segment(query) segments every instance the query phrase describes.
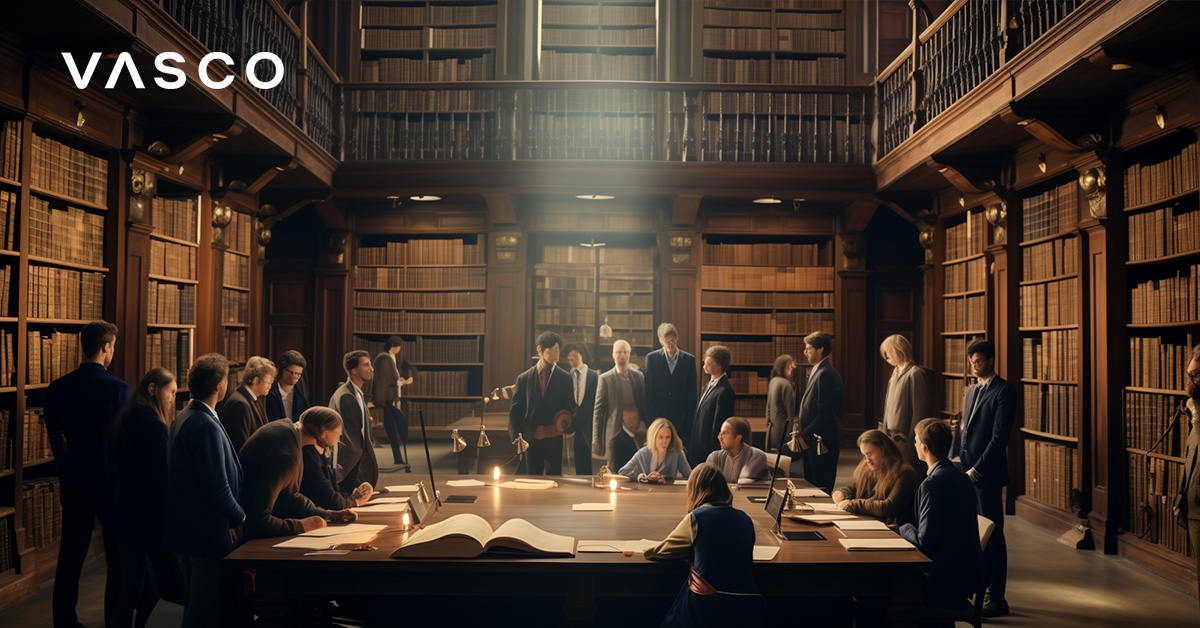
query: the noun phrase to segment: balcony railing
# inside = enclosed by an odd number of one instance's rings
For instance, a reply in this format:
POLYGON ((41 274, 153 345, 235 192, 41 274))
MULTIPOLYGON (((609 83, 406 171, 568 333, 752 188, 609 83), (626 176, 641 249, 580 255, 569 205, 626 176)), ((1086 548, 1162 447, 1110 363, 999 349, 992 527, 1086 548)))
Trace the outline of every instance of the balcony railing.
POLYGON ((341 115, 338 78, 321 57, 310 42, 308 46, 309 56, 307 79, 307 100, 304 116, 304 129, 308 135, 334 157, 341 157, 340 147, 339 126, 341 115))
MULTIPOLYGON (((1079 7, 1092 0, 1021 0, 1014 2, 999 0, 957 0, 922 32, 906 50, 878 76, 876 80, 880 131, 878 157, 882 157, 901 144, 926 123, 944 111, 997 71, 1005 62, 1036 41, 1079 7)), ((921 15, 914 12, 914 20, 921 15)))
POLYGON ((363 85, 344 85, 348 160, 485 159, 504 160, 580 159, 611 160, 762 162, 869 164, 871 89, 854 87, 824 88, 773 86, 747 91, 743 86, 666 83, 610 83, 604 87, 575 82, 495 82, 491 83, 430 85, 417 89, 363 85))

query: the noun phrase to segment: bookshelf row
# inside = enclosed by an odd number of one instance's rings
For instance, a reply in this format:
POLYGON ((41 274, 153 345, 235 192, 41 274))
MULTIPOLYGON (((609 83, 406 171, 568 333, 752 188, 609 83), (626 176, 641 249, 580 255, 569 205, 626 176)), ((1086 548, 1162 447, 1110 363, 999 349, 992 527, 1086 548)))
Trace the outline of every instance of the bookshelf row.
POLYGON ((77 320, 88 321, 103 318, 103 297, 105 274, 98 272, 88 272, 30 264, 29 269, 29 292, 27 316, 36 319, 77 320))
POLYGON ((50 446, 48 431, 45 424, 44 414, 42 408, 30 407, 25 409, 22 425, 23 438, 21 460, 26 464, 34 461, 44 460, 53 456, 50 446))
POLYGON ((152 279, 149 281, 148 304, 148 324, 189 325, 195 325, 196 293, 196 285, 178 285, 171 283, 161 283, 152 279))
POLYGON ((981 295, 950 298, 943 298, 944 328, 946 332, 972 331, 985 329, 987 321, 987 300, 986 295, 981 295))
POLYGON ((802 85, 838 85, 846 83, 846 60, 841 57, 823 57, 815 59, 793 59, 785 58, 763 59, 727 58, 706 56, 703 61, 703 82, 750 84, 763 83, 802 85))
POLYGON ((769 51, 789 51, 813 53, 844 53, 846 49, 846 35, 844 30, 778 28, 774 29, 731 27, 705 27, 703 33, 703 46, 708 49, 750 51, 756 52, 769 51))
POLYGON ((1143 213, 1129 216, 1129 261, 1144 261, 1184 254, 1200 252, 1200 211, 1193 202, 1189 208, 1178 204, 1143 213))
POLYGON ((815 266, 832 267, 832 243, 807 244, 773 243, 755 244, 704 243, 703 247, 704 263, 712 265, 815 266))
POLYGON ((470 372, 466 371, 453 370, 449 371, 431 370, 425 370, 415 377, 412 385, 404 387, 404 395, 410 397, 441 397, 460 396, 467 390, 470 372))
POLYGON ((1078 395, 1079 387, 1075 385, 1066 385, 1039 383, 1024 383, 1024 410, 1023 414, 1025 427, 1035 431, 1075 439, 1078 435, 1077 427, 1079 411, 1078 395))
MULTIPOLYGON (((197 247, 154 239, 150 243, 150 263, 149 274, 158 276, 182 280, 194 281, 198 278, 197 269, 197 259, 198 251, 197 247)), ((228 281, 230 267, 227 260, 225 274, 228 281)))
POLYGON ((1125 430, 1125 447, 1147 451, 1163 438, 1154 451, 1159 454, 1181 458, 1185 455, 1190 423, 1186 412, 1182 412, 1172 427, 1172 419, 1183 404, 1184 400, 1183 396, 1129 391, 1125 391, 1123 403, 1125 430))
POLYGON ((238 364, 244 364, 247 360, 249 356, 248 347, 248 329, 236 329, 225 327, 221 333, 221 352, 231 363, 238 364))
POLYGON ((167 369, 174 373, 180 382, 186 382, 186 376, 191 364, 192 349, 191 344, 192 332, 188 330, 176 330, 169 329, 147 333, 145 350, 147 368, 162 367, 167 369))
POLYGON ((542 22, 543 28, 549 25, 584 26, 655 26, 656 19, 654 2, 639 2, 631 1, 626 4, 599 4, 555 3, 549 0, 542 5, 542 22))
POLYGON ((1029 281, 1046 280, 1078 274, 1079 246, 1079 238, 1067 237, 1069 238, 1059 238, 1022 248, 1022 281, 1029 281))
POLYGON ((43 190, 53 190, 55 194, 83 201, 99 208, 104 208, 107 204, 108 180, 108 162, 102 158, 35 133, 33 135, 31 161, 31 186, 43 190))
POLYGON ((401 310, 444 309, 484 309, 486 302, 486 293, 481 291, 473 292, 383 292, 355 291, 354 296, 354 307, 401 310))
POLYGON ((359 289, 422 290, 486 290, 486 268, 478 267, 426 268, 359 268, 354 271, 355 288, 359 289))
POLYGON ((356 259, 358 265, 375 265, 400 267, 410 265, 424 266, 431 265, 481 265, 487 263, 482 243, 468 244, 462 239, 433 240, 414 239, 410 241, 390 242, 382 247, 361 247, 357 250, 356 259))
POLYGON ((1063 280, 1020 286, 1019 290, 1020 306, 1019 326, 1023 328, 1070 325, 1079 324, 1079 290, 1080 282, 1078 278, 1068 278, 1063 280))
POLYGON ((246 325, 249 321, 249 293, 237 290, 222 289, 222 307, 221 320, 223 324, 246 325))
POLYGON ((712 6, 705 7, 703 19, 706 26, 720 26, 770 29, 773 25, 778 28, 845 29, 845 17, 838 7, 837 12, 817 13, 803 13, 784 11, 787 7, 775 7, 778 11, 774 13, 763 11, 758 7, 744 5, 730 5, 729 8, 756 8, 760 10, 726 10, 712 6))
POLYGON ((380 50, 389 51, 425 49, 492 48, 496 43, 496 27, 474 27, 468 28, 426 27, 419 30, 375 29, 363 28, 361 46, 365 50, 380 50))
POLYGON ((1149 160, 1132 164, 1124 170, 1124 200, 1126 208, 1132 208, 1166 199, 1200 187, 1200 163, 1196 160, 1200 152, 1200 145, 1194 142, 1155 160, 1149 160))
POLYGON ((1186 361, 1192 350, 1186 338, 1155 337, 1130 337, 1130 383, 1132 387, 1177 391, 1182 394, 1181 386, 1185 379, 1186 361))
POLYGON ((550 49, 542 49, 538 66, 540 78, 544 80, 624 80, 651 81, 655 80, 655 57, 651 55, 637 54, 618 54, 607 51, 601 52, 568 52, 550 49))
POLYGON ((981 211, 970 211, 966 213, 964 222, 951 226, 946 226, 945 241, 947 263, 983 253, 986 243, 987 225, 981 211))
POLYGON ((55 476, 24 482, 21 489, 22 503, 22 525, 25 531, 24 548, 40 548, 48 546, 60 539, 62 528, 62 518, 59 481, 55 476))
POLYGON ((771 366, 779 355, 790 355, 799 362, 803 363, 804 342, 802 337, 791 337, 777 337, 770 341, 763 342, 706 340, 702 342, 701 351, 701 357, 711 346, 720 345, 725 346, 730 350, 732 357, 732 364, 736 366, 771 366))
POLYGON ((834 287, 834 272, 832 267, 762 267, 705 265, 701 267, 700 289, 713 290, 821 291, 832 291, 834 287))
POLYGON ((353 311, 353 330, 372 333, 398 333, 402 329, 404 333, 421 334, 483 334, 485 318, 484 312, 443 312, 435 313, 413 312, 394 312, 379 310, 357 310, 353 311))
POLYGON ((981 256, 962 263, 952 264, 947 263, 944 267, 945 274, 944 285, 944 294, 959 294, 967 292, 981 292, 987 289, 987 260, 981 256))
POLYGON ((1080 352, 1080 331, 1076 329, 1042 331, 1032 336, 1022 337, 1022 378, 1071 383, 1076 383, 1078 363, 1080 352))
MULTIPOLYGON (((403 351, 404 358, 413 364, 482 364, 483 338, 433 338, 413 337, 407 334, 400 334, 405 340, 403 351)), ((366 351, 373 357, 385 350, 384 340, 386 336, 382 334, 378 335, 379 340, 374 340, 355 334, 352 340, 352 348, 366 351)))
POLYGON ((0 177, 12 180, 19 180, 22 133, 22 122, 17 120, 4 120, 2 127, 2 134, 0 134, 0 177))
POLYGON ((1193 556, 1188 547, 1187 530, 1177 525, 1175 516, 1172 511, 1174 501, 1183 477, 1183 463, 1134 452, 1128 452, 1129 502, 1129 531, 1141 538, 1146 539, 1181 555, 1193 556))
POLYGON ((944 351, 944 364, 946 372, 950 373, 963 374, 971 372, 968 363, 966 352, 967 347, 975 340, 984 338, 977 334, 966 338, 958 337, 948 337, 943 339, 944 351))
POLYGON ((1200 263, 1182 267, 1176 271, 1174 276, 1140 282, 1132 285, 1130 292, 1130 323, 1135 324, 1161 324, 1194 322, 1200 320, 1200 263))
POLYGON ((590 29, 545 27, 542 31, 542 42, 543 48, 559 46, 586 47, 605 46, 641 47, 653 48, 657 43, 657 33, 653 24, 646 27, 634 29, 608 29, 594 30, 590 29))
POLYGON ((446 58, 424 58, 390 57, 360 61, 360 79, 365 82, 399 82, 403 83, 422 82, 442 82, 487 81, 495 79, 495 69, 494 52, 485 52, 476 55, 460 56, 450 56, 446 58))
POLYGON ((495 4, 489 4, 473 6, 445 5, 433 3, 427 6, 421 5, 414 6, 406 5, 365 5, 361 7, 361 22, 364 28, 373 27, 404 26, 423 26, 429 24, 458 24, 462 25, 473 24, 484 25, 495 24, 497 20, 497 8, 495 4))
POLYGON ((104 216, 75 207, 61 208, 51 206, 50 201, 31 195, 29 218, 29 251, 30 255, 98 268, 104 265, 104 216))
POLYGON ((765 313, 719 312, 701 310, 701 328, 703 334, 721 334, 725 333, 770 335, 775 334, 791 334, 806 335, 818 330, 831 330, 834 324, 834 316, 832 312, 783 312, 765 313))
POLYGON ((4 329, 0 329, 0 388, 10 388, 16 385, 17 376, 17 371, 15 359, 15 345, 14 340, 15 332, 4 329))
POLYGON ((1040 194, 1022 198, 1023 235, 1022 240, 1029 241, 1059 234, 1068 231, 1076 226, 1079 216, 1080 208, 1079 185, 1074 181, 1070 181, 1040 194))
POLYGON ((1058 444, 1027 439, 1024 444, 1025 454, 1025 494, 1041 502, 1066 510, 1071 509, 1071 492, 1078 487, 1075 473, 1077 452, 1074 448, 1058 444))
POLYGON ((737 292, 705 290, 701 296, 702 307, 723 308, 771 309, 781 310, 788 309, 834 309, 834 294, 830 292, 737 292))
POLYGON ((27 332, 27 381, 29 385, 47 384, 75 369, 80 363, 82 359, 78 333, 54 331, 48 334, 40 331, 32 330, 27 332))
POLYGON ((753 418, 764 417, 766 414, 766 399, 760 398, 736 398, 734 404, 734 416, 753 418))
POLYGON ((198 243, 199 213, 199 207, 196 198, 172 198, 157 196, 152 200, 150 220, 155 234, 191 243, 198 243))
POLYGON ((16 210, 18 197, 14 192, 0 189, 0 246, 5 250, 14 250, 16 232, 19 221, 16 210))

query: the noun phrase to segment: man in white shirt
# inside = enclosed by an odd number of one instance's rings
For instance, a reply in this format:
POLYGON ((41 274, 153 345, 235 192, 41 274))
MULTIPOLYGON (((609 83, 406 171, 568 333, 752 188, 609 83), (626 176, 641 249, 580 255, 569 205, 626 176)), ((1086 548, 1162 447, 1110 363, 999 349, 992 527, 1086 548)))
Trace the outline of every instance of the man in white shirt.
POLYGON ((334 464, 340 485, 346 492, 352 491, 365 481, 376 487, 378 483, 379 468, 370 436, 370 416, 367 411, 365 397, 362 391, 365 384, 373 379, 374 368, 367 351, 357 350, 344 355, 344 365, 349 378, 334 393, 328 405, 342 417, 344 427, 342 437, 334 452, 334 464))
MULTIPOLYGON (((574 470, 577 475, 590 475, 592 471, 590 437, 595 401, 598 385, 599 372, 589 368, 586 362, 588 349, 582 344, 572 344, 567 346, 567 360, 570 370, 574 398, 578 408, 572 424, 564 433, 574 435, 566 438, 571 441, 572 452, 575 464, 574 470)), ((568 446, 564 441, 564 453, 568 446)), ((568 470, 564 465, 564 473, 568 470)))
POLYGON ((749 444, 751 433, 750 425, 744 418, 732 417, 722 423, 718 436, 720 449, 710 453, 706 461, 721 470, 728 483, 749 483, 767 479, 771 476, 768 470, 765 452, 749 444))

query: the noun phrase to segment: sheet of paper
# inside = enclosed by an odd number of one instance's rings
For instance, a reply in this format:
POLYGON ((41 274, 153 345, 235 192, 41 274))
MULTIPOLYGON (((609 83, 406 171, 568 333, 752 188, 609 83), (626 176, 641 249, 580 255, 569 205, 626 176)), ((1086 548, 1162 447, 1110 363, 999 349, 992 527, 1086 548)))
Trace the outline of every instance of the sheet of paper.
POLYGON ((504 482, 497 485, 503 488, 509 488, 521 490, 544 490, 557 487, 557 483, 551 480, 540 480, 518 479, 511 481, 504 482))
POLYGON ((273 545, 274 548, 289 549, 324 550, 333 547, 336 543, 332 542, 329 537, 310 537, 298 536, 273 545))
POLYGON ((613 505, 609 502, 601 502, 599 503, 587 503, 575 504, 571 507, 573 511, 613 511, 613 505))
POLYGON ((827 514, 785 514, 784 516, 790 519, 811 522, 829 522, 855 519, 855 515, 845 514, 825 513, 827 514))
POLYGON ((416 485, 391 485, 384 487, 390 492, 416 492, 418 489, 416 485))
POLYGON ((842 513, 846 512, 836 506, 838 505, 830 503, 814 503, 808 502, 807 505, 812 508, 815 512, 820 513, 824 512, 827 513, 842 513))
POLYGON ((638 540, 579 540, 575 551, 590 553, 612 553, 633 552, 639 554, 652 547, 658 545, 658 541, 647 539, 638 540))
POLYGON ((840 530, 889 530, 888 526, 879 520, 871 519, 853 519, 851 520, 840 520, 833 522, 840 530))
POLYGON ((367 502, 364 506, 370 506, 380 504, 389 504, 406 503, 409 501, 409 497, 378 497, 367 502))
POLYGON ((386 503, 373 506, 352 507, 350 510, 360 514, 372 514, 395 513, 401 513, 409 511, 409 507, 407 503, 386 503))
POLYGON ((796 497, 819 497, 824 498, 830 495, 818 488, 798 488, 793 491, 793 495, 796 497))
POLYGON ((780 548, 779 546, 753 546, 753 561, 764 562, 773 560, 780 548))
POLYGON ((449 486, 456 487, 480 487, 485 486, 485 483, 481 481, 473 479, 466 479, 462 480, 450 480, 445 483, 449 486))
POLYGON ((562 477, 561 479, 565 481, 576 483, 590 484, 592 480, 588 477, 562 477))
POLYGON ((334 550, 323 550, 317 551, 307 552, 302 556, 310 556, 333 555, 344 555, 350 553, 351 550, 334 550))
POLYGON ((349 523, 344 525, 334 525, 302 533, 300 536, 313 537, 325 537, 365 532, 377 533, 387 527, 386 525, 376 524, 349 523))
POLYGON ((916 550, 914 546, 906 540, 898 536, 891 538, 841 538, 837 540, 848 550, 854 551, 865 550, 916 550))

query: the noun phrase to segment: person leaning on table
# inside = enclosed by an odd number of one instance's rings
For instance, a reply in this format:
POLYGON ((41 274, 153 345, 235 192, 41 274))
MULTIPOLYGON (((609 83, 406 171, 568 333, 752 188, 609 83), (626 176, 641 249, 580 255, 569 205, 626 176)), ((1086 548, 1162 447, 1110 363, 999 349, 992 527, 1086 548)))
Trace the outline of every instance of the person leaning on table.
POLYGON ((660 417, 653 421, 647 431, 647 444, 639 450, 618 472, 632 480, 653 483, 662 483, 666 479, 686 479, 690 476, 691 468, 686 459, 682 442, 673 425, 668 419, 660 417))
POLYGON ((912 504, 918 483, 915 471, 903 458, 902 454, 895 442, 880 430, 869 430, 858 437, 857 443, 863 458, 855 470, 852 483, 833 492, 832 497, 838 507, 853 514, 864 515, 879 519, 891 526, 912 521, 912 504))

